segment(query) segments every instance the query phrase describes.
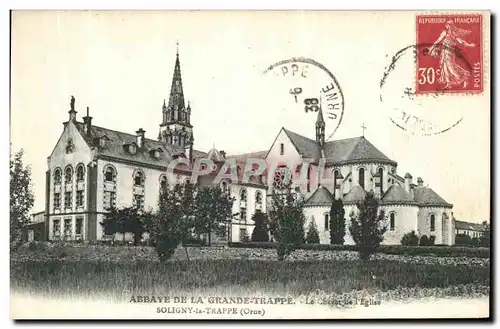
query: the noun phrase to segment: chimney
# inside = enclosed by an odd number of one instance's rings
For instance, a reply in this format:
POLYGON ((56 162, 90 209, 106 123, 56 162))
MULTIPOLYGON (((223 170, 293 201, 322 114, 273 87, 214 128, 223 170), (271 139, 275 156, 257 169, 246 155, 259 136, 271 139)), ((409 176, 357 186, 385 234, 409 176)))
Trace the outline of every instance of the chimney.
POLYGON ((219 153, 223 156, 221 157, 226 158, 226 152, 223 150, 219 151, 219 153))
POLYGON ((410 193, 411 192, 412 176, 408 173, 407 172, 404 178, 405 178, 405 190, 410 193))
POLYGON ((417 180, 418 187, 423 187, 423 181, 421 177, 418 177, 417 180))
POLYGON ((87 107, 87 115, 84 117, 83 118, 84 125, 83 125, 86 136, 90 138, 91 136, 91 125, 92 117, 89 116, 89 107, 87 107))
POLYGON ((142 128, 139 128, 136 132, 136 141, 139 148, 141 148, 143 145, 144 140, 145 132, 142 128))

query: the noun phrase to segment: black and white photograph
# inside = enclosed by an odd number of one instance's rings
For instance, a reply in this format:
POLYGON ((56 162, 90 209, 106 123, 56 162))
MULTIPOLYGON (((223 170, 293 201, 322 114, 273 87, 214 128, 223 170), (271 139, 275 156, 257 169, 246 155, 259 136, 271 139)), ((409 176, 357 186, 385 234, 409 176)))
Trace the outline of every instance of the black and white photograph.
POLYGON ((387 319, 490 319, 491 174, 490 11, 325 11, 25 10, 12 10, 10 25, 10 319, 219 320, 315 319, 332 320, 387 319))

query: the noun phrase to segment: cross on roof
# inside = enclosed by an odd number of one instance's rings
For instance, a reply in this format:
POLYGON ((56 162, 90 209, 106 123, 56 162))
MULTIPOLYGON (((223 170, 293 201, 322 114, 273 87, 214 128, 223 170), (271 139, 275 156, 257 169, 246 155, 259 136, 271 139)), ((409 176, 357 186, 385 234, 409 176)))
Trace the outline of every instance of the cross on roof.
POLYGON ((367 130, 367 128, 364 123, 361 125, 361 126, 363 134, 363 138, 364 136, 364 132, 366 128, 367 130))

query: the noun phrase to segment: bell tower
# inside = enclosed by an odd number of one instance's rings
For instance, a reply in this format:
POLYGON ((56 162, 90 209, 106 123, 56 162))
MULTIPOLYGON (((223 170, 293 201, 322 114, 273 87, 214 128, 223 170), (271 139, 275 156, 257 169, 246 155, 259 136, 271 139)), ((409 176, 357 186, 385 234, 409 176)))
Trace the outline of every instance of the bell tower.
POLYGON ((176 58, 170 93, 168 103, 164 100, 162 108, 162 122, 160 126, 159 140, 162 141, 176 149, 184 151, 190 158, 194 139, 193 136, 193 127, 190 122, 191 110, 189 102, 186 108, 183 91, 179 56, 178 47, 177 49, 176 58))

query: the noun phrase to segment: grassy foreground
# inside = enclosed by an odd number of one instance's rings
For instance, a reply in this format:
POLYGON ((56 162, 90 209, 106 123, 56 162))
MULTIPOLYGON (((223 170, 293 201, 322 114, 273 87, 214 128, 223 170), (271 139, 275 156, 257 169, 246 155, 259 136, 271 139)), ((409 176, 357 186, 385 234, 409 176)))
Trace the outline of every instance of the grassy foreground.
MULTIPOLYGON (((134 294, 155 295, 183 291, 187 293, 212 289, 216 291, 234 288, 243 293, 262 291, 275 294, 298 295, 310 294, 319 291, 326 294, 339 294, 367 289, 373 291, 384 292, 400 289, 420 289, 447 288, 466 285, 470 291, 479 287, 483 295, 488 293, 490 282, 490 268, 483 266, 453 266, 403 263, 392 261, 382 261, 370 262, 367 268, 365 263, 358 261, 305 261, 287 262, 228 259, 218 260, 177 261, 164 263, 152 262, 135 262, 131 263, 82 261, 74 262, 59 260, 39 262, 33 261, 11 262, 11 290, 36 294, 86 296, 94 294, 113 296, 121 298, 134 294)), ((469 294, 468 290, 457 294, 469 294)))

